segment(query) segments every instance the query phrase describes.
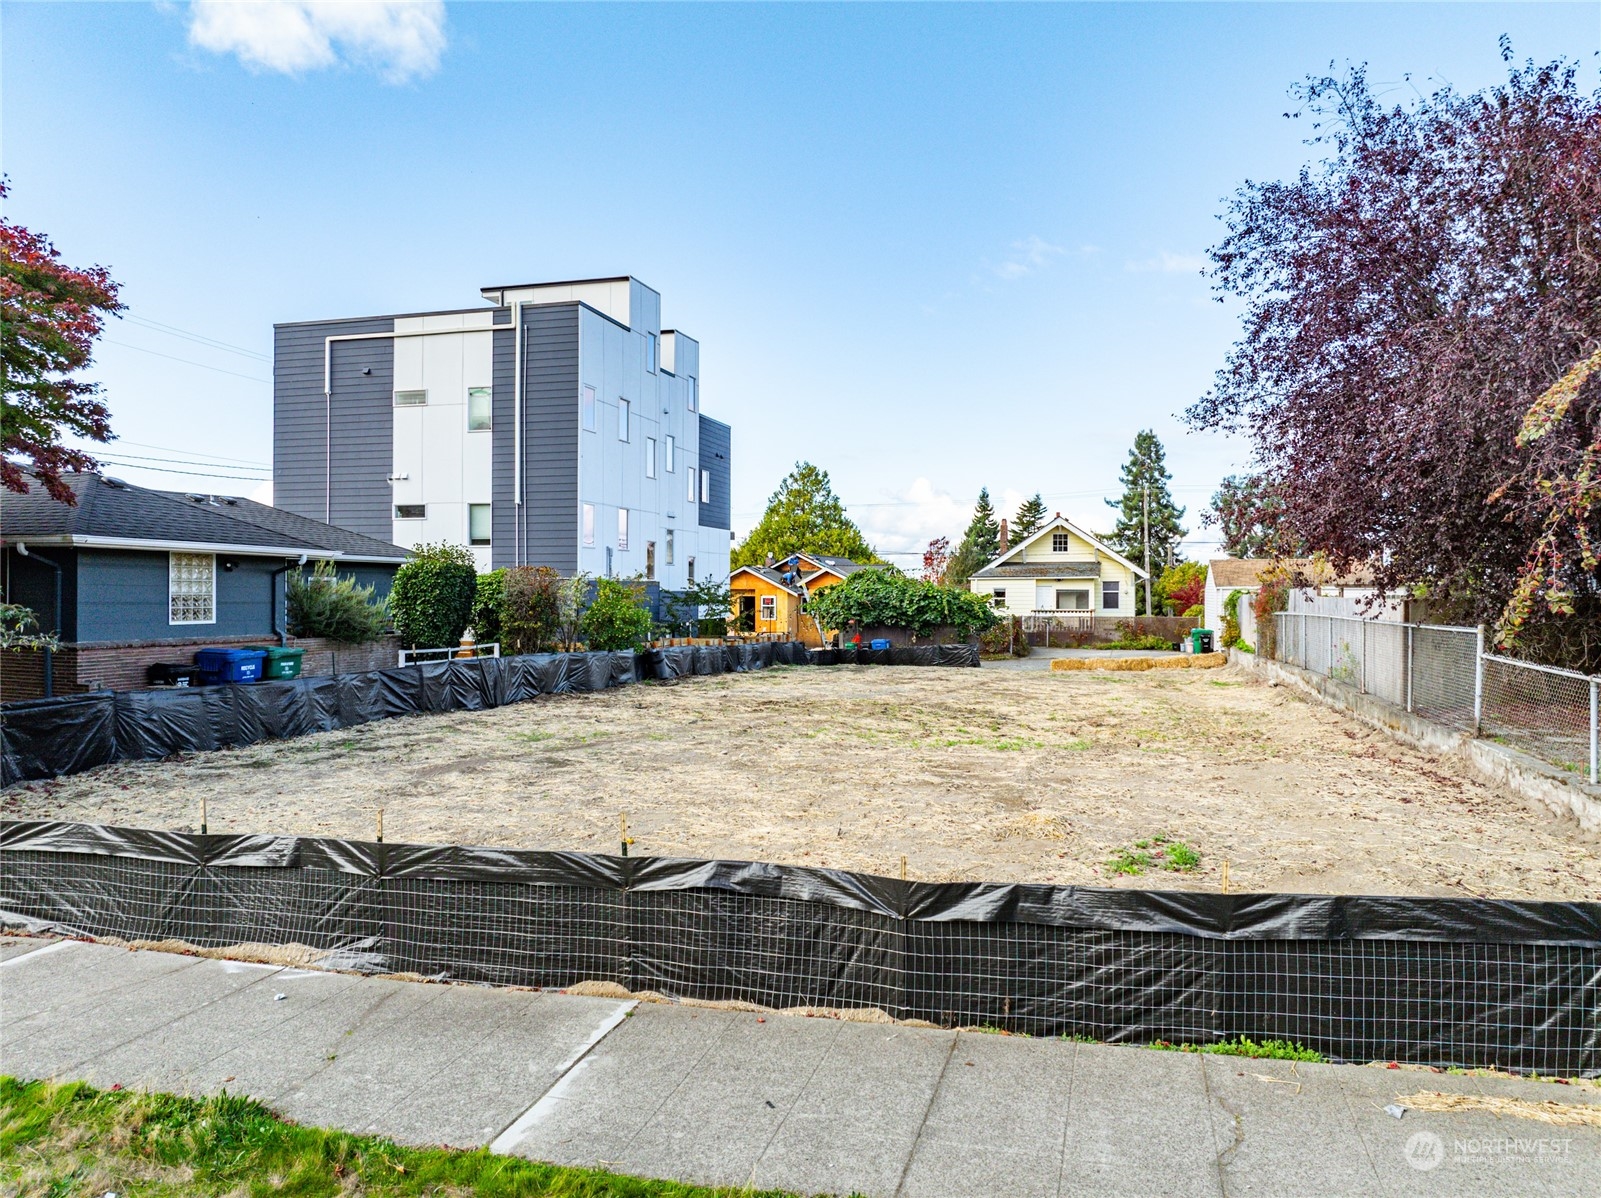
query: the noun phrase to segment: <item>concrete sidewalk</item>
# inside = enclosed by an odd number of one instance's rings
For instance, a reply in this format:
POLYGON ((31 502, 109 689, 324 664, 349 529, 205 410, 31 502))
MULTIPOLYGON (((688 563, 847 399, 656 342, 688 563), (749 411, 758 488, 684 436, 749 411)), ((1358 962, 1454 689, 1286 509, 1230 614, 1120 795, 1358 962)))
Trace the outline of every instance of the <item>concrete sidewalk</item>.
POLYGON ((1019 1195, 1592 1195, 1601 1193, 1601 1131, 1477 1113, 1385 1115, 1383 1106, 1420 1089, 1601 1104, 1601 1092, 1516 1080, 1210 1057, 1133 1048, 753 1014, 522 991, 405 982, 51 941, 0 938, 0 1073, 201 1094, 223 1090, 254 1095, 290 1119, 414 1142, 480 1146, 560 1163, 687 1181, 870 1196, 1019 1195))

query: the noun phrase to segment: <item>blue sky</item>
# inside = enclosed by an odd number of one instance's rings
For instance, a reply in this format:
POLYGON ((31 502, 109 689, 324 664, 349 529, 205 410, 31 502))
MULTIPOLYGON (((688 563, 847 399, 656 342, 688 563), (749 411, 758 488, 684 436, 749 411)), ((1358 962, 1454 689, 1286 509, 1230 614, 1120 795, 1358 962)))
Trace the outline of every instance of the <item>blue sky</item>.
POLYGON ((1198 557, 1213 550, 1196 517, 1220 477, 1249 463, 1245 445, 1185 431, 1177 415, 1206 388, 1238 329, 1234 307, 1215 303, 1199 270, 1225 196, 1244 180, 1290 176, 1308 155, 1302 126, 1284 119, 1291 83, 1332 63, 1362 62, 1398 99, 1439 79, 1472 90, 1503 76, 1495 40, 1509 33, 1519 58, 1575 57, 1596 86, 1601 4, 891 6, 424 4, 391 16, 297 5, 250 14, 200 5, 0 5, 0 160, 13 188, 6 215, 50 234, 70 262, 107 264, 123 284, 129 317, 113 325, 95 363, 119 433, 114 473, 151 485, 252 493, 270 461, 270 346, 274 321, 473 305, 483 284, 633 273, 663 293, 663 321, 701 339, 704 409, 734 425, 734 524, 748 529, 782 474, 801 457, 827 468, 847 506, 881 549, 912 553, 934 534, 958 536, 981 484, 1007 503, 1039 490, 1050 508, 1104 529, 1127 447, 1142 426, 1162 436, 1198 557), (155 470, 222 471, 220 479, 155 470))

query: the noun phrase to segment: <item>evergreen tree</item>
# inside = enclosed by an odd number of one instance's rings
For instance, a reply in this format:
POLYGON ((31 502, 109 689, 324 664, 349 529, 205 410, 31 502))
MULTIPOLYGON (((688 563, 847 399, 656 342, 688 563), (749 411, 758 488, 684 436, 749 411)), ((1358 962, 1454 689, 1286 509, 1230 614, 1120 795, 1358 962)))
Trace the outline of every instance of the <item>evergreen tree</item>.
POLYGON ((1045 524, 1047 516, 1047 510, 1040 494, 1036 494, 1019 505, 1010 530, 1010 541, 1014 545, 1036 532, 1045 524))
MULTIPOLYGON (((1149 558, 1152 574, 1158 574, 1168 564, 1179 561, 1178 545, 1188 531, 1179 524, 1186 511, 1175 504, 1168 485, 1172 475, 1165 468, 1165 450, 1153 430, 1141 430, 1121 472, 1125 492, 1119 500, 1106 500, 1107 505, 1117 510, 1116 526, 1103 540, 1136 565, 1144 566, 1146 527, 1149 531, 1149 558)), ((1145 586, 1138 588, 1140 610, 1144 612, 1145 586)))
POLYGON ((807 462, 798 462, 770 499, 761 521, 734 550, 731 561, 733 567, 764 564, 768 553, 781 560, 791 554, 801 552, 844 557, 856 562, 871 564, 880 561, 858 527, 847 517, 845 508, 832 491, 828 473, 807 462))
POLYGON ((999 524, 986 486, 980 492, 973 516, 961 542, 949 565, 946 576, 949 585, 965 587, 970 577, 999 553, 999 524))

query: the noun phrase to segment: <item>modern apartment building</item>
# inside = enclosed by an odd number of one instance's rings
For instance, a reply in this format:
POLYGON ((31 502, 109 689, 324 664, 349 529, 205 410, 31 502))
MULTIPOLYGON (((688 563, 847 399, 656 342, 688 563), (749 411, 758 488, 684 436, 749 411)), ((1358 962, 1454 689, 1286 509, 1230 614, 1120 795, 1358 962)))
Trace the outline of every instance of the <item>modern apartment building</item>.
POLYGON ((274 329, 274 503, 280 508, 403 546, 444 541, 471 547, 481 570, 516 565, 549 565, 561 571, 646 577, 670 589, 728 574, 730 550, 730 428, 701 413, 698 342, 660 324, 660 295, 637 279, 619 278, 483 288, 485 307, 276 325, 274 329))

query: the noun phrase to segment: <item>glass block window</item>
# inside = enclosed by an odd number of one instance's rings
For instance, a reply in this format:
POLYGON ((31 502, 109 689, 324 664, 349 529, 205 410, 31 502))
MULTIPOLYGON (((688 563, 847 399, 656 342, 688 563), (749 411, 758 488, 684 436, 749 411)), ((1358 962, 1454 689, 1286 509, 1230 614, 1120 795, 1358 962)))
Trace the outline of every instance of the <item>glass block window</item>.
POLYGON ((215 624, 215 554, 169 553, 169 624, 215 624))

